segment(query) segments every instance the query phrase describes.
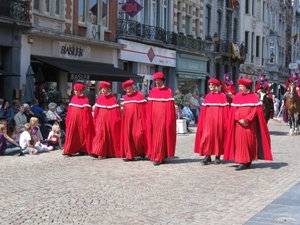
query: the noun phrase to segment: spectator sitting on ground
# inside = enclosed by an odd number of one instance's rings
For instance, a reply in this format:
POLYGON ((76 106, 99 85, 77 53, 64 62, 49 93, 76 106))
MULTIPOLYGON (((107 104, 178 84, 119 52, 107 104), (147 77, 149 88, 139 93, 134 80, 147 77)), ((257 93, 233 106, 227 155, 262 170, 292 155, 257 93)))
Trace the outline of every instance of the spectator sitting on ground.
POLYGON ((25 154, 37 155, 38 154, 38 150, 34 148, 34 142, 31 137, 30 133, 31 127, 29 123, 26 123, 24 126, 24 133, 23 131, 20 137, 20 145, 22 149, 22 153, 25 154))
POLYGON ((22 154, 19 144, 17 143, 11 138, 9 136, 7 133, 7 128, 5 124, 0 124, 0 155, 13 155, 19 153, 20 153, 21 156, 22 154), (10 143, 12 144, 12 147, 9 148, 7 144, 10 143))
POLYGON ((53 146, 55 150, 56 149, 60 149, 63 150, 61 138, 61 133, 60 126, 58 124, 54 124, 52 127, 52 131, 49 134, 47 140, 47 142, 49 146, 53 146))
POLYGON ((25 112, 25 106, 24 108, 25 103, 24 105, 20 105, 19 107, 19 111, 14 117, 15 125, 21 127, 21 129, 24 128, 25 123, 27 123, 27 118, 25 112))
POLYGON ((33 142, 32 146, 33 145, 35 149, 37 149, 39 153, 44 152, 48 152, 54 150, 54 147, 52 146, 47 146, 43 144, 39 141, 37 136, 35 135, 30 136, 32 137, 33 142))
POLYGON ((30 120, 29 124, 31 125, 30 135, 34 135, 37 136, 37 141, 41 142, 39 141, 43 140, 44 140, 44 139, 40 130, 40 128, 39 119, 36 117, 32 117, 30 120))
POLYGON ((13 132, 12 136, 13 140, 17 143, 19 143, 20 139, 21 131, 21 127, 19 126, 15 126, 13 132))

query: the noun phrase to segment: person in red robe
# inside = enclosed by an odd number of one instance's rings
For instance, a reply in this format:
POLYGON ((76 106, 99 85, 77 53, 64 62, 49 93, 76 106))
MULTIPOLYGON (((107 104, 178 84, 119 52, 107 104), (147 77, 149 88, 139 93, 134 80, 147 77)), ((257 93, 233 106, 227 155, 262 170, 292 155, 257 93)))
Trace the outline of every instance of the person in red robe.
POLYGON ((95 133, 94 128, 93 119, 91 111, 91 106, 87 97, 83 94, 84 86, 83 84, 75 84, 73 89, 75 94, 70 101, 67 115, 65 123, 66 123, 66 140, 64 146, 64 155, 70 156, 78 153, 82 155, 87 154, 92 150, 92 144, 95 133))
POLYGON ((135 82, 132 80, 127 80, 122 84, 122 88, 126 91, 126 95, 124 96, 122 116, 121 123, 121 151, 126 157, 124 160, 125 162, 134 160, 134 157, 141 156, 139 157, 144 158, 147 153, 146 118, 146 110, 147 102, 144 96, 141 92, 134 90, 133 86, 135 82))
POLYGON ((236 169, 237 171, 246 169, 251 166, 252 160, 262 159, 267 160, 273 160, 271 150, 270 135, 264 116, 263 110, 261 104, 262 104, 257 97, 256 93, 250 91, 252 81, 246 78, 238 80, 239 88, 240 92, 235 97, 231 106, 231 111, 229 119, 229 134, 227 150, 224 154, 224 160, 233 160, 240 164, 236 169))
POLYGON ((124 157, 120 150, 120 131, 121 125, 120 108, 117 101, 116 97, 110 92, 111 84, 108 82, 102 82, 98 85, 102 93, 97 99, 94 110, 94 114, 95 136, 93 140, 93 145, 92 150, 90 156, 95 158, 102 157, 100 158, 120 157, 124 157))
POLYGON ((164 162, 167 157, 172 157, 175 155, 176 137, 176 125, 175 104, 172 92, 172 90, 164 85, 165 78, 163 72, 158 72, 153 75, 153 79, 157 87, 153 87, 149 93, 147 111, 147 123, 148 149, 147 154, 155 166, 159 165, 164 162))
POLYGON ((215 164, 221 164, 220 156, 224 154, 224 150, 226 143, 227 118, 229 114, 229 104, 226 97, 224 93, 219 91, 220 82, 216 78, 212 78, 208 81, 210 92, 206 96, 202 105, 200 116, 200 119, 198 123, 195 141, 194 148, 194 152, 199 153, 200 157, 206 155, 203 161, 203 165, 206 165, 213 160, 211 160, 211 155, 215 155, 215 164))
POLYGON ((228 102, 231 103, 232 101, 232 99, 236 93, 235 85, 233 81, 231 79, 231 72, 229 72, 224 74, 224 79, 221 84, 221 89, 224 94, 225 92, 225 94, 227 97, 228 102))

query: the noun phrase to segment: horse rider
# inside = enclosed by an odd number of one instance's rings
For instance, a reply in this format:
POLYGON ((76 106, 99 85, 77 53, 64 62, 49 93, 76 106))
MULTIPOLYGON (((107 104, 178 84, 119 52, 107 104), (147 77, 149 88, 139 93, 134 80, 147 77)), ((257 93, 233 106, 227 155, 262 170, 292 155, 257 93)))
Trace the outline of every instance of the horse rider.
POLYGON ((221 84, 221 90, 227 97, 228 102, 231 103, 232 101, 232 99, 236 93, 236 91, 234 83, 231 79, 231 72, 228 72, 223 75, 223 80, 221 84))
POLYGON ((274 112, 274 105, 272 95, 270 93, 270 86, 268 82, 267 82, 265 78, 266 78, 266 74, 264 73, 263 73, 259 75, 259 80, 256 85, 255 87, 255 91, 257 94, 263 90, 265 90, 265 94, 266 93, 270 103, 270 118, 273 118, 274 112))
POLYGON ((299 90, 300 84, 300 80, 298 76, 299 71, 298 73, 298 71, 293 71, 291 74, 290 78, 287 80, 286 84, 286 88, 288 91, 289 85, 289 84, 293 82, 294 84, 295 82, 296 88, 297 86, 299 90))

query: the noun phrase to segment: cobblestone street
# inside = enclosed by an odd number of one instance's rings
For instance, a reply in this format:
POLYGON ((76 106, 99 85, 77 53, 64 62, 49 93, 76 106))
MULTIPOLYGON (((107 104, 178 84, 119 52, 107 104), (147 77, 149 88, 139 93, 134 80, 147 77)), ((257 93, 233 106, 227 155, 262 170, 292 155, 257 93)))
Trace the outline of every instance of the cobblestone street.
POLYGON ((289 127, 281 123, 270 121, 268 126, 271 132, 272 146, 274 161, 255 161, 249 170, 235 171, 236 164, 231 162, 224 162, 220 165, 211 164, 207 166, 200 164, 203 158, 193 153, 195 133, 178 135, 176 157, 168 160, 165 164, 155 167, 148 160, 131 162, 125 162, 117 158, 100 160, 87 156, 64 157, 60 150, 35 156, 27 155, 23 157, 13 156, 0 157, 1 165, 0 214, 1 224, 147 224, 239 225, 244 223, 281 195, 300 181, 299 141, 300 136, 288 136, 289 127))

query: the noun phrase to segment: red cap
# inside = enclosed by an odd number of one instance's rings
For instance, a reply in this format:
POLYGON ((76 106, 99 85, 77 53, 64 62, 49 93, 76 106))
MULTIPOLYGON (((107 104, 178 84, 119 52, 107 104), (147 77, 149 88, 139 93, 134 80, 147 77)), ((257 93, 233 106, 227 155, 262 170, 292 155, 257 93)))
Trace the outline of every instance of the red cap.
POLYGON ((165 79, 164 74, 162 72, 158 72, 153 75, 153 80, 160 79, 165 79))
POLYGON ((77 91, 83 91, 84 90, 84 86, 85 85, 78 83, 74 85, 73 89, 77 91))
POLYGON ((122 88, 125 89, 127 87, 133 86, 134 82, 133 80, 128 80, 126 81, 122 84, 122 88))
POLYGON ((238 80, 238 84, 244 85, 247 86, 251 86, 252 82, 251 80, 246 78, 243 78, 238 80))
POLYGON ((111 86, 112 85, 108 82, 102 81, 104 82, 100 82, 99 87, 100 88, 110 88, 111 86))
POLYGON ((220 84, 219 80, 218 80, 214 78, 210 78, 208 81, 209 85, 211 83, 217 86, 220 86, 220 84))

